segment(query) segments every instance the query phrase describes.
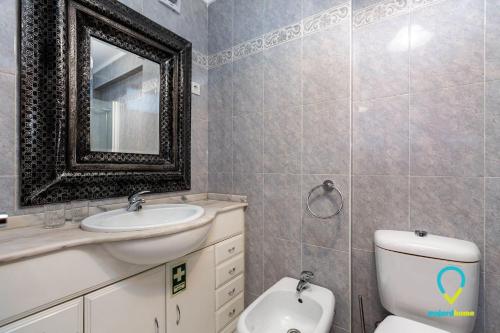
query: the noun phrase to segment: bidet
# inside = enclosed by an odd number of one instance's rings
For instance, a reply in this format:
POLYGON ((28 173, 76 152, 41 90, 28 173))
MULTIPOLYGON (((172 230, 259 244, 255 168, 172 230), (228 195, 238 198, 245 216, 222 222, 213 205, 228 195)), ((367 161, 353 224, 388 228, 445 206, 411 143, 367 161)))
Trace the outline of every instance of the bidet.
POLYGON ((240 316, 238 323, 238 333, 274 333, 278 332, 289 333, 329 333, 333 319, 335 303, 335 298, 332 292, 327 289, 313 284, 309 284, 307 289, 302 290, 299 298, 296 288, 300 281, 296 279, 285 277, 279 281, 266 291, 249 306, 240 316))

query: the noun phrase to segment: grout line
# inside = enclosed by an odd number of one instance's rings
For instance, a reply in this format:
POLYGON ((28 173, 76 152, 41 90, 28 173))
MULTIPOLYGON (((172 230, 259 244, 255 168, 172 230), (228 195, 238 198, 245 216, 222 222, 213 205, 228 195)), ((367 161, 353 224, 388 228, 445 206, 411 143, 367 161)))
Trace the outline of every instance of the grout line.
POLYGON ((349 124, 350 128, 349 133, 349 140, 350 144, 349 151, 349 175, 348 180, 349 202, 349 207, 348 212, 349 216, 348 221, 348 242, 349 246, 348 251, 349 286, 348 296, 349 306, 349 323, 348 328, 349 332, 352 331, 352 306, 353 308, 352 299, 353 299, 352 294, 353 290, 352 281, 352 242, 353 216, 352 212, 354 207, 353 202, 353 197, 354 197, 352 189, 353 179, 353 159, 354 137, 353 133, 354 129, 353 106, 354 103, 353 98, 353 80, 354 76, 353 71, 353 65, 354 61, 353 56, 353 14, 352 1, 350 2, 349 19, 349 74, 349 78, 350 82, 349 87, 349 124))
POLYGON ((411 185, 412 187, 411 176, 412 163, 411 156, 411 117, 412 87, 411 85, 412 79, 411 73, 412 65, 411 57, 412 51, 411 47, 412 43, 411 25, 412 23, 412 12, 409 10, 408 17, 408 73, 408 110, 407 108, 408 116, 408 184, 408 205, 407 209, 408 215, 408 230, 411 230, 412 225, 412 221, 411 214, 412 213, 411 206, 411 185))
MULTIPOLYGON (((487 17, 486 13, 487 9, 487 0, 483 0, 483 5, 483 262, 484 260, 483 270, 486 271, 482 274, 483 290, 482 310, 483 312, 482 321, 483 330, 486 329, 486 324, 487 320, 486 315, 486 301, 485 292, 484 292, 486 284, 487 259, 486 247, 487 249, 486 232, 487 225, 486 220, 486 214, 487 210, 486 205, 486 139, 486 66, 486 43, 487 21, 487 17)), ((479 291, 480 295, 481 291, 479 291)))

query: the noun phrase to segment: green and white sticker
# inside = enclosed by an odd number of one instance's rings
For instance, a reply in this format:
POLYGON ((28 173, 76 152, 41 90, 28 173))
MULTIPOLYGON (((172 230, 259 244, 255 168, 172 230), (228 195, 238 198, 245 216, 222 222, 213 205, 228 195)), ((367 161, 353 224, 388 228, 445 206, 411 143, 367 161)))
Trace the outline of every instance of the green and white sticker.
POLYGON ((187 285, 186 280, 187 282, 187 274, 186 263, 182 263, 172 268, 172 295, 174 295, 186 289, 187 285))

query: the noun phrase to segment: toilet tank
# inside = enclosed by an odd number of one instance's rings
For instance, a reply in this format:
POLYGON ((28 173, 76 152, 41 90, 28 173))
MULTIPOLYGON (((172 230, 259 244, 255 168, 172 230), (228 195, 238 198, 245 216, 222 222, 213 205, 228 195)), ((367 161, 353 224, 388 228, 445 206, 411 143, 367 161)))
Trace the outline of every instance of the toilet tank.
POLYGON ((453 333, 469 333, 473 331, 477 313, 480 275, 480 251, 474 243, 462 240, 432 235, 427 235, 410 232, 386 230, 377 230, 375 234, 375 250, 378 288, 382 305, 387 310, 395 315, 421 322, 453 333))

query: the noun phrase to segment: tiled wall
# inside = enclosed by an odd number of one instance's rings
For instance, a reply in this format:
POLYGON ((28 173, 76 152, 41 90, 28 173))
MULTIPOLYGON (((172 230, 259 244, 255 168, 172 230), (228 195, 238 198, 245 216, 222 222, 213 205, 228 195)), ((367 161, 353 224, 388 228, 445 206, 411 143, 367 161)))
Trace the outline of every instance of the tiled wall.
MULTIPOLYGON (((216 0, 209 8, 209 192, 232 192, 250 196, 246 222, 246 302, 250 302, 283 276, 297 277, 303 269, 316 272, 315 282, 332 290, 336 296, 335 332, 348 332, 350 323, 349 259, 350 96, 350 5, 348 1, 329 0, 317 1, 287 0, 216 0), (304 213, 304 199, 309 189, 328 178, 332 179, 343 192, 346 202, 342 215, 326 220, 315 219, 304 213)), ((334 211, 339 203, 335 196, 315 198, 313 207, 321 212, 334 211)))
MULTIPOLYGON (((203 0, 191 0, 183 1, 181 15, 177 14, 156 0, 121 0, 123 3, 192 42, 194 51, 193 80, 201 84, 202 96, 192 96, 192 190, 188 193, 201 193, 207 191, 208 175, 208 150, 207 146, 208 138, 208 71, 206 66, 207 42, 208 10, 206 4, 203 0)), ((36 213, 42 211, 42 207, 24 209, 19 206, 17 182, 18 172, 18 125, 19 119, 17 83, 18 77, 16 47, 19 26, 17 18, 19 0, 0 0, 0 66, 0 125, 1 129, 0 138, 0 211, 7 211, 11 214, 19 214, 36 213)), ((89 204, 100 204, 104 202, 113 202, 126 200, 122 199, 93 202, 89 204)))
POLYGON ((499 212, 500 182, 495 177, 500 176, 500 136, 499 107, 500 87, 495 80, 499 78, 500 53, 494 53, 500 46, 500 6, 497 0, 409 0, 405 1, 353 1, 353 83, 352 258, 353 332, 360 332, 358 313, 357 295, 364 295, 367 329, 371 333, 377 320, 381 320, 385 314, 378 301, 373 250, 373 232, 377 229, 411 230, 424 229, 435 234, 470 240, 476 243, 483 252, 481 298, 475 332, 499 332, 500 302, 494 297, 500 293, 499 271, 495 268, 500 264, 498 253, 500 243, 499 212))
MULTIPOLYGON (((483 252, 480 306, 475 332, 497 332, 500 325, 500 254, 500 110, 500 3, 494 0, 352 0, 351 4, 333 0, 259 0, 218 0, 209 7, 209 191, 249 194, 250 204, 247 217, 247 293, 249 302, 283 275, 297 276, 301 269, 313 268, 318 276, 316 282, 332 289, 338 298, 335 322, 338 331, 348 330, 352 319, 352 332, 360 332, 357 296, 364 296, 367 332, 373 332, 376 323, 386 315, 378 300, 374 261, 373 231, 380 228, 403 230, 425 229, 432 233, 474 241, 483 252), (304 198, 310 188, 331 177, 344 193, 347 203, 342 216, 328 220, 314 219, 304 212, 304 198), (352 280, 349 273, 349 258, 352 266, 352 280), (349 236, 349 212, 352 218, 349 236)), ((316 208, 324 212, 335 203, 317 201, 316 208)))

